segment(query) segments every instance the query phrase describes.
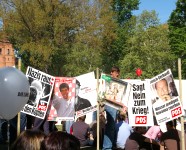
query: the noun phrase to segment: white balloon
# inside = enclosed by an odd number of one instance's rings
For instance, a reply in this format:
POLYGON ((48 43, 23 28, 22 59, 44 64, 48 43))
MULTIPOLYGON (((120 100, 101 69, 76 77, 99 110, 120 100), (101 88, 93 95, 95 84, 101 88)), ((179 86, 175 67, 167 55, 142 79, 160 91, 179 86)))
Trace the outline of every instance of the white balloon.
POLYGON ((3 67, 5 68, 0 68, 0 118, 3 119, 7 119, 7 120, 11 119, 16 116, 18 112, 20 112, 23 107, 27 102, 29 98, 29 91, 30 91, 28 79, 27 78, 22 72, 15 68, 11 67, 3 67))

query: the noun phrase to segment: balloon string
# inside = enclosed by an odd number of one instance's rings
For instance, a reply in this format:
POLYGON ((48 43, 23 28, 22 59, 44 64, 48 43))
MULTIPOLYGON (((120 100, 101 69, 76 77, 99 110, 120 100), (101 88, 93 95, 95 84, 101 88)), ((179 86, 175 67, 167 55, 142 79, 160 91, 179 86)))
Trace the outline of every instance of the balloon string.
POLYGON ((9 150, 10 142, 10 123, 8 119, 7 126, 7 133, 8 145, 8 150, 9 150))

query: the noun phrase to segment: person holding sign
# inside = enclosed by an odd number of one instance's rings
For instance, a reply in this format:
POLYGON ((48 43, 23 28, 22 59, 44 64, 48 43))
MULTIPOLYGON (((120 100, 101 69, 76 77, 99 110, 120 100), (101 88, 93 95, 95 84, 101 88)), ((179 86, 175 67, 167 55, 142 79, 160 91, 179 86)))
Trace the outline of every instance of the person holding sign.
POLYGON ((60 83, 59 89, 61 93, 62 97, 63 98, 57 98, 53 100, 53 105, 57 112, 57 116, 60 117, 74 117, 74 112, 75 114, 74 107, 74 100, 72 99, 70 99, 69 94, 69 85, 66 83, 62 83, 61 85, 60 83))
MULTIPOLYGON (((105 109, 107 118, 105 119, 107 119, 107 123, 106 123, 104 136, 103 143, 103 150, 108 149, 112 149, 113 147, 114 142, 115 138, 115 123, 117 112, 118 111, 114 108, 107 105, 105 105, 105 109)), ((120 69, 117 67, 115 66, 111 68, 111 70, 110 74, 112 78, 119 78, 120 73, 120 69)))

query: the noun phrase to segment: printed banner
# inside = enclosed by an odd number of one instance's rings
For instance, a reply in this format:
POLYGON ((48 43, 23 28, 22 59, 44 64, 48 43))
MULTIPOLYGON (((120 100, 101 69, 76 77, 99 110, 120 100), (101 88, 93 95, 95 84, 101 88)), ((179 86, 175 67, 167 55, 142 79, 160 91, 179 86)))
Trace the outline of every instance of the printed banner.
POLYGON ((101 74, 101 82, 99 86, 100 96, 101 97, 102 97, 106 100, 105 104, 108 105, 117 109, 122 108, 120 107, 126 108, 128 102, 128 98, 130 89, 130 85, 126 82, 119 79, 113 78, 109 75, 103 74, 101 74))
POLYGON ((153 126, 154 124, 153 119, 152 104, 150 99, 150 95, 149 88, 150 90, 149 82, 147 81, 137 81, 132 84, 132 86, 129 98, 128 106, 129 124, 132 126, 153 126))
POLYGON ((183 115, 184 113, 184 109, 183 111, 182 105, 180 101, 176 87, 174 82, 172 74, 170 68, 162 73, 156 76, 150 80, 150 86, 153 93, 152 93, 153 95, 152 100, 153 108, 158 124, 164 123, 177 118, 183 115))
POLYGON ((75 78, 61 77, 57 77, 55 78, 54 95, 52 99, 50 112, 48 118, 49 121, 55 121, 70 120, 74 120, 75 110, 74 106, 75 104, 75 90, 76 80, 75 78))
POLYGON ((75 103, 76 118, 81 117, 79 116, 87 115, 86 120, 87 123, 91 123, 92 121, 93 115, 93 111, 96 111, 97 97, 97 93, 96 89, 97 83, 96 81, 94 72, 91 72, 75 77, 76 79, 76 105, 75 103))
POLYGON ((53 88, 55 79, 56 78, 52 76, 38 70, 31 67, 29 67, 27 68, 26 77, 28 78, 30 85, 30 94, 29 99, 27 103, 23 108, 21 112, 25 113, 32 116, 39 118, 44 119, 50 102, 50 100, 52 93, 53 88))

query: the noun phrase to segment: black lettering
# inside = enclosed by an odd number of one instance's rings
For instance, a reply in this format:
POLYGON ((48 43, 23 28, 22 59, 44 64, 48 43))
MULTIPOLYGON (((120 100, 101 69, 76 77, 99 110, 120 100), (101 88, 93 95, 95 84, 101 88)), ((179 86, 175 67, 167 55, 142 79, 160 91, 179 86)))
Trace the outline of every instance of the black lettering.
POLYGON ((34 78, 40 80, 41 73, 39 71, 35 71, 31 68, 29 66, 28 74, 29 76, 34 78))
POLYGON ((145 93, 143 93, 139 92, 141 93, 135 92, 133 94, 133 99, 145 99, 146 95, 145 97, 145 93))
POLYGON ((134 106, 145 106, 146 105, 145 100, 134 100, 134 106))
POLYGON ((42 79, 41 80, 46 83, 49 83, 50 84, 51 77, 48 77, 44 75, 42 75, 42 79))
POLYGON ((133 107, 132 109, 132 113, 135 114, 142 114, 146 115, 148 112, 148 108, 144 108, 138 107, 139 108, 133 107))
POLYGON ((161 106, 154 109, 157 111, 164 108, 165 106, 165 104, 161 106))

